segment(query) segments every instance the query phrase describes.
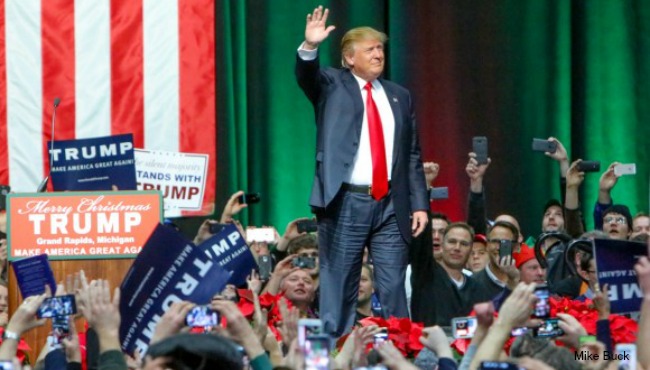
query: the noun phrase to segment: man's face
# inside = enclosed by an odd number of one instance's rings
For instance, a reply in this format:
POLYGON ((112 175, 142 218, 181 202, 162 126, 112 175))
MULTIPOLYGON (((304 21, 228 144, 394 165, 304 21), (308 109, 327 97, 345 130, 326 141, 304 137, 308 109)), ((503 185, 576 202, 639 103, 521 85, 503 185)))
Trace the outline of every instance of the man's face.
POLYGON ((559 206, 550 206, 546 211, 543 217, 542 226, 542 231, 545 232, 556 231, 560 231, 564 230, 564 224, 565 226, 564 218, 562 210, 559 206))
POLYGON ((441 258, 442 248, 442 243, 444 231, 448 224, 444 219, 435 218, 431 220, 432 228, 433 250, 434 259, 438 260, 441 258))
POLYGON ((3 313, 8 312, 8 291, 7 287, 0 285, 0 313, 3 313))
POLYGON ((490 259, 491 264, 494 266, 498 265, 499 256, 500 240, 509 240, 515 242, 513 233, 509 228, 498 226, 493 228, 489 234, 488 237, 487 251, 490 259))
POLYGON ((378 78, 384 70, 384 47, 382 42, 378 40, 368 39, 355 42, 352 52, 345 56, 346 61, 352 72, 359 77, 367 81, 372 81, 378 78))
POLYGON ((473 242, 472 250, 470 255, 469 264, 469 269, 475 273, 483 269, 489 260, 486 245, 481 242, 477 242, 473 242))
POLYGON ((296 270, 288 275, 282 282, 282 290, 285 294, 286 298, 295 304, 306 303, 312 303, 314 296, 314 283, 312 278, 306 270, 296 270))
POLYGON ((359 296, 358 298, 359 304, 366 303, 371 299, 374 290, 373 289, 372 279, 371 278, 369 268, 362 268, 362 272, 359 285, 359 296))
POLYGON ((519 237, 517 241, 518 242, 523 242, 523 234, 521 231, 521 229, 517 219, 510 215, 504 214, 500 215, 495 218, 495 222, 498 221, 504 221, 509 223, 515 226, 519 233, 519 237))
POLYGON ((633 238, 638 235, 645 233, 650 235, 650 217, 646 216, 640 216, 633 219, 633 225, 632 232, 629 239, 633 238))
POLYGON ((621 214, 612 212, 606 214, 603 218, 603 231, 609 235, 612 239, 625 240, 627 239, 630 233, 630 229, 627 223, 625 216, 621 214))
POLYGON ((526 262, 520 266, 520 278, 521 282, 528 284, 533 283, 540 284, 545 282, 546 273, 546 269, 542 268, 538 261, 534 258, 526 262))
POLYGON ((454 227, 447 232, 443 239, 442 254, 442 263, 450 268, 460 270, 465 266, 472 248, 472 241, 471 234, 463 228, 459 227, 454 227))

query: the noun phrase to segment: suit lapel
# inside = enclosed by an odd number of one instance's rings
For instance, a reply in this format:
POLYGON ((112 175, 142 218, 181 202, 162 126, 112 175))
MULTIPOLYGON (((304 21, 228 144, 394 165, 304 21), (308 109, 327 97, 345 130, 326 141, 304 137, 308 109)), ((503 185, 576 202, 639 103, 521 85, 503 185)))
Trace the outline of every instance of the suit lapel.
POLYGON ((362 126, 364 110, 364 106, 362 97, 358 82, 357 81, 349 70, 345 70, 342 77, 342 81, 349 94, 352 98, 353 105, 354 109, 353 116, 353 120, 355 127, 356 133, 356 137, 360 139, 362 126))
POLYGON ((403 122, 401 108, 398 96, 385 80, 381 79, 380 81, 384 89, 388 99, 393 115, 395 124, 394 135, 393 152, 392 167, 394 168, 397 162, 399 150, 398 150, 401 140, 403 122))

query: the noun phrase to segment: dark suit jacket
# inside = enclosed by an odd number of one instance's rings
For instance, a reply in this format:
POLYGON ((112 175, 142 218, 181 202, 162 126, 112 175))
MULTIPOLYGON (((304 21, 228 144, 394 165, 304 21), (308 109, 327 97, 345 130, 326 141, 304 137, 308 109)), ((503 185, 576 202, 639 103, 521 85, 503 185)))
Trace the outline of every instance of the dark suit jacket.
MULTIPOLYGON (((317 210, 325 210, 338 193, 354 162, 360 139, 364 110, 362 95, 357 81, 348 69, 320 69, 318 58, 311 61, 304 61, 298 55, 296 66, 296 74, 299 85, 314 106, 317 127, 316 171, 310 201, 310 205, 317 210)), ((401 234, 408 242, 411 237, 411 228, 410 215, 415 210, 428 210, 429 204, 421 159, 414 114, 410 94, 405 88, 389 81, 379 79, 387 95, 395 120, 395 131, 391 177, 391 191, 397 220, 401 234)))

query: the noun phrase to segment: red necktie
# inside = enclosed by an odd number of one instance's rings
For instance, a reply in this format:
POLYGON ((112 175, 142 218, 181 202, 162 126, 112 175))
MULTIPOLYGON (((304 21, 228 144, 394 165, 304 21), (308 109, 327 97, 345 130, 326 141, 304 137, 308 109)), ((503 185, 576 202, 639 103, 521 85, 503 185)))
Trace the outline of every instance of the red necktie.
POLYGON ((376 200, 382 199, 388 192, 388 179, 385 148, 384 138, 381 120, 377 107, 372 97, 372 85, 370 81, 363 87, 367 90, 366 111, 368 122, 369 133, 373 172, 371 192, 372 197, 376 200))

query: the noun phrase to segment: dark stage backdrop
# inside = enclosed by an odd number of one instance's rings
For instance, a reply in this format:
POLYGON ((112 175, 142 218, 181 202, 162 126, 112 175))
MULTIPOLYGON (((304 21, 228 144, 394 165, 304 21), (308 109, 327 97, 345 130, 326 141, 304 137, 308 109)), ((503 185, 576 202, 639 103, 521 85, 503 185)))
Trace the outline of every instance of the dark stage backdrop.
MULTIPOLYGON (((650 117, 650 2, 642 0, 619 1, 601 0, 437 0, 340 0, 336 1, 288 0, 259 1, 217 0, 218 94, 219 206, 237 189, 261 192, 264 201, 247 209, 241 220, 252 225, 274 225, 282 232, 287 222, 299 216, 309 216, 308 198, 314 169, 315 128, 313 110, 297 86, 293 71, 296 49, 302 40, 306 14, 321 2, 331 9, 330 22, 338 27, 320 49, 322 65, 339 65, 339 42, 346 29, 367 24, 388 33, 386 77, 409 88, 414 96, 424 160, 441 164, 441 173, 434 185, 450 187, 450 200, 434 203, 434 210, 448 213, 453 220, 464 220, 469 181, 464 171, 472 136, 488 136, 492 163, 485 178, 489 217, 508 212, 520 219, 525 235, 539 234, 542 208, 547 199, 559 196, 557 163, 530 149, 532 137, 557 136, 568 149, 570 157, 601 161, 603 170, 614 160, 626 163, 637 162, 638 175, 621 178, 613 193, 616 202, 628 204, 633 212, 648 210, 648 124, 650 117)), ((597 195, 599 174, 588 174, 582 188, 582 205, 589 228, 592 224, 591 212, 597 195)))

